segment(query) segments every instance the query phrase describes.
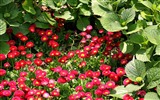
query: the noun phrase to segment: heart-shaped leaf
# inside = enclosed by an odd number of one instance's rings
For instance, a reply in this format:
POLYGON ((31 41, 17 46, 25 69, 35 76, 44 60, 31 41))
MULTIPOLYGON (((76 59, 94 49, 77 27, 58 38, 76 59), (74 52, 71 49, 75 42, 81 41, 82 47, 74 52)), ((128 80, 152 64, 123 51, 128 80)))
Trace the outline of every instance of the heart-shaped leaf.
POLYGON ((144 100, 160 100, 160 99, 157 94, 158 93, 153 92, 149 92, 144 96, 144 100))
POLYGON ((127 29, 127 26, 123 26, 125 27, 121 26, 121 25, 119 21, 119 18, 117 14, 113 13, 108 13, 104 16, 103 16, 99 19, 103 27, 104 28, 109 31, 114 32, 122 30, 127 29))
POLYGON ((143 79, 145 77, 146 73, 146 69, 145 64, 141 61, 137 60, 133 60, 131 61, 126 65, 125 70, 128 78, 132 80, 133 81, 137 81, 138 76, 139 77, 143 79))
POLYGON ((6 23, 6 22, 0 19, 0 35, 4 34, 6 31, 6 26, 7 28, 6 23))

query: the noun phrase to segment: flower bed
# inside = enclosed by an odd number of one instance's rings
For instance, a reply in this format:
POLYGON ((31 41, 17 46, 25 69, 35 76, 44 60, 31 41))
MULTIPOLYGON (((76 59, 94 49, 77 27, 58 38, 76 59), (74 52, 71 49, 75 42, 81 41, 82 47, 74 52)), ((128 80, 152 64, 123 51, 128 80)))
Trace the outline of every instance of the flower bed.
POLYGON ((0 3, 0 60, 0 100, 122 100, 159 100, 160 90, 159 83, 160 85, 159 50, 159 40, 160 34, 159 24, 160 22, 159 1, 124 0, 120 1, 112 0, 113 1, 95 0, 42 0, 38 1, 34 0, 25 0, 22 2, 18 0, 13 1, 11 0, 6 1, 2 0, 0 3))

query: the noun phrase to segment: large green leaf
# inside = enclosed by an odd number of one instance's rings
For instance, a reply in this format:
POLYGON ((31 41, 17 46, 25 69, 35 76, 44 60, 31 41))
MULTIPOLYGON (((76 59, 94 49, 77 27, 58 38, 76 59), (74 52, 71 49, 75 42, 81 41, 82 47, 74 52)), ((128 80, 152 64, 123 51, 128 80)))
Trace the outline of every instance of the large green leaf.
POLYGON ((146 39, 140 34, 136 33, 129 36, 129 41, 133 43, 140 44, 146 41, 146 39))
POLYGON ((78 0, 67 0, 67 3, 72 6, 77 6, 78 2, 78 0))
POLYGON ((156 90, 159 96, 160 96, 160 85, 158 85, 156 90))
POLYGON ((78 0, 81 2, 85 4, 88 4, 90 0, 78 0))
POLYGON ((60 14, 55 12, 54 15, 54 16, 58 18, 62 18, 68 20, 73 20, 74 18, 74 16, 72 16, 70 11, 65 11, 60 14))
POLYGON ((0 20, 0 35, 4 34, 6 31, 6 26, 7 28, 6 22, 1 19, 0 20))
POLYGON ((36 19, 39 21, 44 23, 48 23, 52 25, 55 25, 56 23, 56 22, 51 16, 51 15, 45 12, 41 13, 41 15, 36 19))
POLYGON ((104 28, 109 31, 116 32, 114 31, 119 31, 125 29, 127 29, 127 26, 123 26, 125 27, 121 26, 121 25, 119 21, 119 18, 117 14, 113 13, 108 13, 104 16, 103 16, 99 19, 103 27, 104 28))
POLYGON ((105 16, 105 14, 108 13, 106 12, 110 10, 108 9, 107 9, 100 5, 97 0, 93 0, 91 1, 92 5, 91 7, 93 8, 91 8, 93 13, 95 14, 93 15, 105 16))
POLYGON ((150 59, 154 49, 154 47, 152 47, 145 49, 141 49, 137 51, 136 57, 137 59, 142 61, 145 62, 150 61, 150 59))
POLYGON ((144 100, 160 100, 160 99, 157 94, 158 93, 152 92, 146 92, 148 93, 144 96, 144 100))
POLYGON ((36 27, 40 28, 45 29, 49 28, 49 24, 40 22, 36 22, 35 21, 36 27))
POLYGON ((145 25, 146 27, 146 23, 143 21, 138 21, 134 24, 132 24, 128 25, 128 30, 123 32, 123 34, 131 34, 136 33, 142 30, 145 25))
POLYGON ((30 24, 28 23, 24 23, 26 24, 23 24, 18 27, 13 27, 13 33, 15 34, 19 32, 21 32, 25 35, 27 35, 29 32, 28 27, 29 29, 30 24))
POLYGON ((143 83, 141 86, 130 84, 125 87, 124 85, 122 85, 118 86, 114 88, 111 92, 109 96, 116 97, 117 98, 121 98, 122 99, 125 94, 128 94, 136 91, 141 89, 144 85, 143 83))
POLYGON ((136 14, 135 13, 134 9, 130 8, 128 9, 123 10, 121 14, 121 18, 122 18, 124 22, 125 20, 125 23, 128 23, 134 20, 136 14))
POLYGON ((76 25, 79 30, 84 31, 86 29, 87 25, 91 24, 90 23, 88 18, 86 17, 79 17, 78 21, 77 19, 77 24, 76 25))
POLYGON ((160 44, 159 40, 160 42, 160 29, 157 29, 157 26, 150 26, 146 28, 145 27, 144 33, 146 37, 147 37, 150 42, 157 45, 160 44))
POLYGON ((27 13, 24 15, 24 18, 25 22, 33 23, 37 20, 34 18, 33 17, 31 14, 27 13))
POLYGON ((89 5, 82 5, 80 8, 80 15, 89 16, 91 15, 91 12, 89 7, 87 6, 89 5))
POLYGON ((14 2, 14 0, 0 0, 0 6, 4 6, 12 2, 14 2))
POLYGON ((0 53, 5 54, 7 54, 9 51, 9 45, 5 42, 0 42, 0 48, 1 46, 0 51, 0 53))
POLYGON ((34 15, 36 14, 36 12, 33 6, 33 0, 25 0, 22 4, 23 9, 30 13, 34 15))
POLYGON ((160 55, 160 45, 157 45, 155 51, 155 55, 160 55))
POLYGON ((0 41, 8 41, 9 39, 9 38, 8 34, 4 34, 0 36, 0 41))
POLYGON ((141 3, 145 6, 152 10, 152 3, 149 1, 140 1, 140 3, 141 3))
POLYGON ((133 50, 134 46, 134 44, 130 42, 122 42, 120 45, 120 50, 124 53, 129 53, 133 50))
POLYGON ((141 61, 137 60, 133 60, 131 61, 126 65, 125 70, 126 73, 128 78, 129 78, 133 81, 138 81, 137 78, 142 78, 143 79, 145 77, 146 73, 146 69, 145 64, 141 61))
POLYGON ((109 96, 120 98, 122 99, 125 94, 128 93, 127 89, 122 85, 120 86, 118 86, 115 88, 114 89, 110 94, 109 96))
POLYGON ((155 67, 150 69, 147 71, 147 79, 149 83, 147 87, 149 89, 156 87, 159 83, 160 85, 160 68, 155 67))

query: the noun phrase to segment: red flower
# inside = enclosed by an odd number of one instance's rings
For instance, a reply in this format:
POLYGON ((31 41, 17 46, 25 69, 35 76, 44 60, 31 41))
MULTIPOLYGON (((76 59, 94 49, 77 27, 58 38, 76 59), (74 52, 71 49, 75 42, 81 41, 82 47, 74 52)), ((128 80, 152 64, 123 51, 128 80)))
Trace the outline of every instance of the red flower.
POLYGON ((76 86, 75 89, 76 92, 84 90, 83 89, 83 87, 81 86, 76 86))
POLYGON ((81 52, 78 54, 79 58, 86 58, 87 57, 87 53, 88 52, 85 51, 81 52))
POLYGON ((17 90, 14 92, 14 96, 16 96, 21 97, 25 95, 25 93, 21 90, 17 90))
POLYGON ((33 24, 29 26, 29 31, 33 33, 35 32, 36 26, 37 25, 33 24))
POLYGON ((115 82, 113 81, 109 81, 107 82, 106 83, 106 88, 111 89, 115 88, 115 82))
POLYGON ((44 42, 48 41, 48 36, 44 35, 41 37, 41 41, 44 42))
POLYGON ((41 84, 40 80, 35 79, 33 82, 33 85, 36 86, 40 86, 41 84))
POLYGON ((32 48, 34 45, 34 43, 30 41, 26 43, 26 47, 28 48, 32 48))
POLYGON ((124 75, 125 75, 125 69, 122 67, 118 67, 116 70, 117 75, 120 77, 124 75))
POLYGON ((21 100, 21 98, 17 96, 15 96, 10 100, 21 100))
POLYGON ((6 74, 6 70, 2 69, 0 69, 0 76, 4 76, 6 74))
POLYGON ((86 88, 91 89, 93 88, 93 83, 91 82, 89 82, 86 84, 86 88))
POLYGON ((62 83, 62 84, 67 82, 67 80, 63 77, 59 77, 57 80, 58 83, 62 83))
POLYGON ((37 57, 34 61, 34 62, 37 66, 41 66, 42 64, 42 60, 38 58, 37 57))
POLYGON ((28 37, 24 35, 24 37, 23 35, 20 39, 22 42, 26 42, 28 39, 28 37))
POLYGON ((9 90, 3 90, 1 91, 3 96, 9 97, 11 95, 11 91, 9 90))
POLYGON ((93 71, 89 70, 85 72, 85 75, 88 77, 92 77, 93 75, 93 71))
POLYGON ((56 43, 56 41, 51 39, 50 41, 49 39, 48 45, 52 47, 53 48, 57 48, 59 45, 57 41, 56 43))
POLYGON ((60 95, 59 91, 55 90, 54 89, 51 93, 52 96, 59 97, 60 95))
POLYGON ((0 61, 2 61, 6 59, 6 58, 5 54, 0 54, 0 61))
POLYGON ((79 77, 81 79, 86 79, 86 75, 84 74, 80 74, 79 77))
POLYGON ((133 97, 128 94, 126 94, 123 96, 123 100, 134 100, 133 97))
POLYGON ((52 30, 46 30, 45 33, 45 35, 50 36, 53 34, 52 30))
POLYGON ((68 75, 68 71, 66 70, 61 70, 59 74, 61 75, 59 76, 67 76, 68 75))
POLYGON ((102 91, 98 89, 96 89, 94 93, 95 94, 98 96, 102 96, 102 91))
POLYGON ((104 90, 103 91, 103 95, 105 95, 105 96, 110 94, 110 91, 106 89, 104 90))
POLYGON ((66 63, 68 59, 69 58, 65 55, 63 56, 57 60, 61 63, 66 63))
POLYGON ((125 86, 131 83, 132 81, 128 78, 127 78, 123 80, 123 83, 125 86))
POLYGON ((54 34, 53 36, 52 34, 52 39, 54 40, 58 40, 58 35, 54 34))

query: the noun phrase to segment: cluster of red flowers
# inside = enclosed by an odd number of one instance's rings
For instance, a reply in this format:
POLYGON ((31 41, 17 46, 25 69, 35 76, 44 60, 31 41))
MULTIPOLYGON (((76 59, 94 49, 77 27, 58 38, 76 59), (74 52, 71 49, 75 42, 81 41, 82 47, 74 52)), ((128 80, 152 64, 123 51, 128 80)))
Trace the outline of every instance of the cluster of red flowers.
MULTIPOLYGON (((0 54, 0 61, 3 66, 0 70, 0 75, 1 79, 0 86, 0 98, 11 97, 11 100, 43 100, 45 97, 51 100, 56 99, 60 99, 62 97, 64 97, 62 92, 68 92, 60 88, 67 83, 69 95, 62 99, 76 100, 84 99, 87 100, 104 100, 111 97, 108 96, 115 87, 122 84, 127 85, 133 82, 129 79, 125 77, 125 71, 123 66, 132 59, 132 55, 128 54, 123 54, 120 50, 119 45, 121 40, 122 34, 119 32, 106 32, 102 29, 98 30, 98 35, 92 36, 93 27, 90 25, 87 26, 85 31, 78 33, 81 39, 79 48, 73 50, 69 50, 63 51, 60 46, 62 45, 59 41, 59 35, 51 29, 46 30, 37 28, 35 24, 33 24, 29 27, 30 35, 24 35, 20 32, 18 33, 12 38, 7 42, 10 47, 10 51, 6 54, 0 54), (112 66, 108 63, 109 59, 113 59, 117 61, 118 67, 112 66), (124 79, 122 83, 119 82, 124 79), (36 40, 32 39, 36 37, 36 40)), ((125 100, 133 100, 133 97, 127 94, 122 98, 125 100)), ((140 95, 140 100, 144 97, 145 91, 141 91, 136 95, 140 95)), ((60 19, 56 19, 60 21, 59 27, 63 27, 64 20, 60 19)), ((69 38, 68 32, 64 37, 66 42, 69 38)))

